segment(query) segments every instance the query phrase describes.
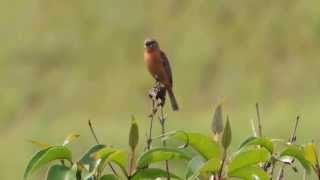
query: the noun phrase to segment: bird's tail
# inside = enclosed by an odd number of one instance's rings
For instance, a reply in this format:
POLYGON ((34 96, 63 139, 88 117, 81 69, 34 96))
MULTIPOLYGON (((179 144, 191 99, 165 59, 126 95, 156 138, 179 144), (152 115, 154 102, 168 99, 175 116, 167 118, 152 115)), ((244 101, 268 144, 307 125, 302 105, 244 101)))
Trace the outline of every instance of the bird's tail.
POLYGON ((173 111, 178 111, 179 109, 179 107, 174 94, 172 90, 173 89, 168 89, 168 93, 171 103, 171 104, 173 111))

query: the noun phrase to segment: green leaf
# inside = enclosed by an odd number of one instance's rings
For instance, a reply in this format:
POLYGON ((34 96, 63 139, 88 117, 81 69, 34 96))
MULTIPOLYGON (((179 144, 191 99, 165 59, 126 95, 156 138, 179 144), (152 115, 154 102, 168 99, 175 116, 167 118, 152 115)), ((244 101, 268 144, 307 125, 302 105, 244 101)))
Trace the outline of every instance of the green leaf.
POLYGON ((216 158, 212 159, 211 159, 204 163, 201 168, 200 171, 202 173, 214 173, 218 172, 221 164, 221 161, 218 159, 214 159, 216 158))
POLYGON ((101 160, 107 159, 110 155, 116 151, 117 150, 111 147, 104 147, 100 149, 93 154, 91 154, 91 156, 94 160, 103 159, 101 160))
POLYGON ((125 175, 128 175, 126 171, 127 164, 128 160, 128 156, 126 151, 122 150, 118 150, 116 151, 109 156, 105 161, 108 162, 112 162, 118 165, 121 169, 125 175))
POLYGON ((269 160, 270 156, 269 150, 268 152, 266 149, 250 149, 243 151, 241 151, 234 155, 230 161, 228 168, 230 174, 237 170, 244 167, 254 165, 261 162, 265 162, 269 160))
POLYGON ((242 168, 241 168, 234 171, 228 174, 230 178, 231 177, 235 177, 240 178, 244 180, 251 180, 255 179, 262 180, 269 180, 268 174, 260 168, 255 166, 250 166, 242 168))
POLYGON ((308 143, 310 144, 306 144, 303 148, 304 152, 304 155, 305 159, 309 161, 313 166, 313 167, 317 167, 319 164, 318 159, 318 155, 316 145, 313 143, 308 143))
POLYGON ((208 137, 199 133, 185 132, 181 131, 177 131, 173 136, 175 138, 185 143, 190 146, 206 159, 219 158, 220 158, 221 154, 221 151, 219 145, 215 142, 212 141, 211 138, 208 137))
POLYGON ((280 157, 284 157, 287 156, 292 157, 298 160, 300 163, 309 174, 310 170, 310 165, 309 163, 305 158, 303 150, 299 147, 295 145, 291 145, 286 148, 280 153, 280 157))
POLYGON ((76 180, 76 170, 74 169, 69 168, 63 165, 52 165, 54 166, 50 167, 49 171, 48 171, 46 180, 76 180))
POLYGON ((225 149, 226 149, 230 146, 232 138, 232 134, 230 124, 229 118, 227 116, 227 120, 223 133, 222 140, 221 142, 224 148, 225 149))
POLYGON ((129 144, 132 150, 134 150, 138 144, 139 138, 139 131, 138 126, 134 117, 132 117, 131 127, 130 129, 129 140, 129 144))
POLYGON ((24 179, 27 179, 29 175, 30 175, 36 170, 42 166, 54 160, 61 159, 65 159, 71 161, 72 157, 70 150, 63 146, 51 146, 36 153, 33 157, 29 162, 24 174, 24 179))
MULTIPOLYGON (((162 178, 166 178, 168 175, 168 174, 165 170, 153 168, 149 168, 147 169, 141 169, 136 172, 131 179, 132 180, 152 179, 162 178)), ((170 173, 170 177, 173 179, 177 179, 181 180, 183 179, 174 174, 170 173)))
POLYGON ((145 152, 140 156, 137 162, 138 167, 141 168, 142 168, 149 164, 161 161, 169 160, 173 160, 188 159, 190 158, 188 154, 184 151, 180 149, 166 148, 156 148, 145 152))
POLYGON ((200 170, 205 161, 205 159, 201 156, 196 156, 190 160, 186 168, 186 170, 185 175, 186 179, 196 179, 197 175, 198 176, 200 172, 200 170))
POLYGON ((99 164, 100 161, 91 157, 95 156, 93 155, 95 154, 100 150, 106 147, 105 145, 97 144, 99 145, 95 145, 90 148, 83 156, 80 160, 79 163, 83 166, 90 172, 94 170, 99 164))
POLYGON ((81 136, 79 134, 71 133, 69 134, 68 135, 65 139, 63 143, 63 147, 64 146, 68 144, 73 141, 79 137, 81 136))
POLYGON ((220 104, 215 110, 215 111, 212 123, 212 132, 215 134, 221 134, 223 130, 223 117, 222 104, 220 104))
POLYGON ((120 179, 116 176, 112 174, 106 174, 108 175, 104 175, 99 179, 102 180, 116 180, 120 179))
POLYGON ((268 138, 262 137, 250 137, 246 139, 240 146, 240 148, 243 148, 249 146, 254 146, 258 145, 265 148, 272 154, 274 149, 274 146, 272 140, 268 138))

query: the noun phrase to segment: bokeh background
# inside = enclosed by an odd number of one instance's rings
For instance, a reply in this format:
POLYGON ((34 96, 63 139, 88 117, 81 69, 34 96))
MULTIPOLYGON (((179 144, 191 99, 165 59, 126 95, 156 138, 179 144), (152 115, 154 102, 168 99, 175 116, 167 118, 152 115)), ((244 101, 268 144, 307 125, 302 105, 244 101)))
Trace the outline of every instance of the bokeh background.
MULTIPOLYGON (((26 140, 33 139, 59 145, 69 132, 81 133, 81 138, 71 146, 76 158, 94 143, 87 125, 87 119, 92 119, 99 138, 105 143, 126 148, 130 117, 133 113, 139 121, 142 140, 148 123, 147 115, 150 111, 150 102, 146 94, 153 83, 143 63, 143 42, 146 37, 156 37, 171 60, 175 84, 174 88, 182 110, 176 114, 167 107, 168 121, 168 130, 182 129, 202 132, 210 135, 210 124, 215 106, 223 101, 225 114, 229 114, 233 129, 233 146, 237 147, 241 140, 251 133, 250 120, 255 118, 255 103, 260 101, 265 135, 280 138, 287 138, 297 114, 301 115, 302 121, 298 130, 298 141, 302 143, 314 140, 319 142, 320 92, 320 13, 318 0, 270 0, 266 1, 248 0, 233 1, 229 0, 166 0, 158 1, 138 0, 134 1, 102 0, 31 0, 27 1, 11 0, 2 0, 0 4, 0 172, 0 179, 21 179, 26 164, 37 148, 26 140)), ((294 175, 287 179, 301 179, 301 176, 294 175)))

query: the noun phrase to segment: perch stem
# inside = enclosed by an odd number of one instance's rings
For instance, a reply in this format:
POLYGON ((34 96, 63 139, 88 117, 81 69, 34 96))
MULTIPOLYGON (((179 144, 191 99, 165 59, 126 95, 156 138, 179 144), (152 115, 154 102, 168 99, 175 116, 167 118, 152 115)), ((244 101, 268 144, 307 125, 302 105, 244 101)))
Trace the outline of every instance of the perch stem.
MULTIPOLYGON (((160 106, 160 112, 161 112, 160 116, 161 132, 162 137, 164 137, 166 132, 165 129, 165 125, 166 117, 164 116, 163 107, 164 106, 160 106)), ((165 162, 165 166, 167 174, 167 179, 170 180, 170 173, 169 162, 167 159, 165 162)), ((166 147, 166 140, 163 140, 162 143, 163 147, 166 147)))

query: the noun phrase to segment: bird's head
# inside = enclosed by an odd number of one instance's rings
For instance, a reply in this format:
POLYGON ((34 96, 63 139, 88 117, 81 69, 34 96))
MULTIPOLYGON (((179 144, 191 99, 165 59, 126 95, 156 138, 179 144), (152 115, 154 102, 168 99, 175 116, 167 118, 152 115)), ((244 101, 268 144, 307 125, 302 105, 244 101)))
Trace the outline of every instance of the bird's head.
POLYGON ((157 41, 156 40, 151 38, 147 38, 144 42, 144 48, 149 51, 152 50, 159 49, 159 45, 157 41))

